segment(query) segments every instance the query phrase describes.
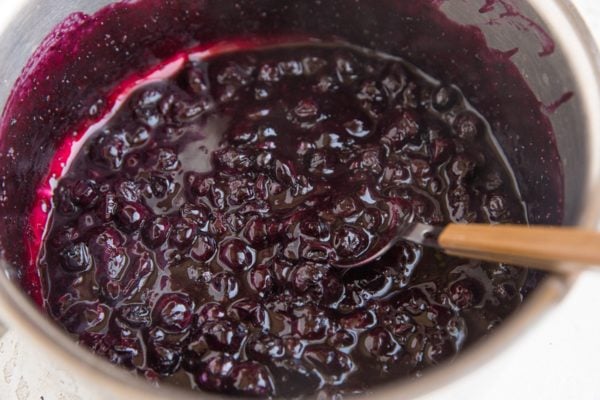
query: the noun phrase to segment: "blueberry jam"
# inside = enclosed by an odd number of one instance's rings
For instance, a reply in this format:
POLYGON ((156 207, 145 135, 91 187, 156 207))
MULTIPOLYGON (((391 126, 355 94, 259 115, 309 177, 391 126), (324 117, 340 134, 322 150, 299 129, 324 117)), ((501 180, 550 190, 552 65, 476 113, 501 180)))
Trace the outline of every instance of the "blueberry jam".
MULTIPOLYGON (((544 276, 525 268, 453 258, 404 241, 379 260, 359 269, 343 270, 332 266, 337 260, 363 256, 397 225, 411 219, 437 225, 454 222, 561 224, 563 208, 563 176, 552 127, 544 111, 511 59, 519 50, 500 51, 489 48, 480 29, 451 22, 439 8, 446 2, 429 0, 301 0, 140 0, 116 2, 92 15, 74 13, 44 40, 16 83, 1 120, 0 161, 0 252, 15 267, 24 291, 77 341, 97 354, 156 383, 225 394, 279 398, 336 398, 371 392, 383 383, 420 377, 429 367, 453 360, 458 353, 489 334, 517 309, 544 276)), ((481 0, 475 9, 487 16, 497 3, 481 0)), ((555 48, 544 42, 543 58, 555 48)))
POLYGON ((244 395, 289 397, 318 392, 360 393, 381 382, 415 373, 451 358, 471 341, 488 332, 520 304, 525 269, 451 258, 408 242, 399 244, 382 259, 360 269, 345 271, 330 266, 335 259, 364 255, 373 240, 408 218, 435 225, 448 222, 525 223, 525 213, 515 183, 495 146, 487 124, 453 84, 437 82, 403 60, 339 44, 299 45, 241 51, 188 60, 171 78, 149 83, 134 91, 107 122, 89 136, 54 190, 53 210, 40 262, 45 290, 45 306, 51 315, 81 342, 113 362, 147 375, 206 390, 244 395))

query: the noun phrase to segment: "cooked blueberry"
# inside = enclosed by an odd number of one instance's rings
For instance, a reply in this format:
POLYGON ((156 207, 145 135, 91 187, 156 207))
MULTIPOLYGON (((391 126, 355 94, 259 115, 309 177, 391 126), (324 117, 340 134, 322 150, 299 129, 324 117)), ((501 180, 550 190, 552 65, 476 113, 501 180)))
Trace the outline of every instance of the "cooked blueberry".
POLYGON ((247 325, 252 328, 261 330, 265 332, 269 331, 271 326, 270 316, 265 306, 261 303, 259 303, 249 298, 245 298, 238 300, 231 305, 229 309, 229 315, 236 320, 244 322, 247 325))
POLYGON ((231 373, 232 385, 236 393, 244 396, 259 397, 266 397, 271 395, 274 390, 272 379, 267 368, 260 364, 252 362, 246 362, 234 366, 231 373))
POLYGON ((491 194, 486 200, 485 208, 486 208, 488 214, 492 220, 497 221, 506 216, 508 212, 508 205, 505 196, 498 194, 491 194))
POLYGON ((55 249, 62 250, 67 247, 71 246, 80 236, 78 231, 73 227, 60 227, 55 230, 52 235, 48 240, 50 245, 55 249))
POLYGON ((466 278, 453 283, 449 288, 449 295, 452 302, 458 307, 462 309, 469 308, 477 305, 482 301, 484 289, 482 284, 471 278, 466 278))
POLYGON ((219 391, 221 392, 229 389, 230 376, 234 365, 233 359, 228 355, 220 353, 212 353, 202 360, 202 366, 200 370, 196 375, 196 383, 201 389, 209 391, 219 391))
POLYGON ((339 257, 344 258, 358 257, 364 253, 368 248, 370 240, 366 232, 359 228, 347 225, 342 227, 334 233, 333 245, 336 252, 339 257))
POLYGON ((99 198, 99 195, 96 183, 92 180, 86 179, 78 181, 73 187, 72 190, 72 194, 74 201, 78 203, 81 207, 88 208, 94 207, 97 202, 99 198))
POLYGON ((190 189, 191 193, 195 196, 203 197, 208 195, 211 189, 215 184, 215 178, 203 175, 191 173, 187 175, 186 182, 190 189))
POLYGON ((200 234, 196 239, 192 246, 191 253, 192 258, 197 261, 207 261, 212 258, 216 251, 216 243, 214 239, 209 236, 202 234, 200 234))
POLYGON ((452 152, 453 144, 451 140, 446 138, 434 138, 430 146, 431 156, 432 161, 437 162, 441 162, 445 161, 450 156, 452 152))
POLYGON ((267 334, 265 334, 249 341, 246 348, 251 357, 256 360, 263 362, 268 362, 270 361, 284 358, 286 353, 284 344, 282 339, 279 337, 267 334))
POLYGON ((151 248, 155 248, 160 246, 165 243, 169 234, 171 228, 171 224, 168 218, 164 217, 155 217, 145 223, 142 230, 142 235, 143 239, 147 246, 151 248))
POLYGON ((171 375, 177 371, 180 367, 182 357, 180 349, 165 344, 153 343, 148 346, 148 351, 147 358, 149 367, 155 372, 160 375, 167 376, 171 375))
POLYGON ((238 282, 234 276, 227 272, 223 272, 215 275, 212 279, 209 286, 209 294, 213 297, 215 301, 223 302, 235 298, 238 294, 240 289, 238 282))
POLYGON ((93 158, 99 164, 115 170, 120 169, 123 164, 124 158, 129 150, 129 146, 125 134, 112 134, 108 133, 100 136, 96 141, 93 147, 94 149, 93 158))
POLYGON ((254 265, 256 257, 255 250, 250 247, 246 242, 238 239, 230 239, 223 242, 219 245, 219 260, 225 267, 235 271, 242 271, 248 269, 254 265))
MULTIPOLYGON (((458 350, 490 332, 521 304, 525 292, 534 285, 523 268, 458 259, 407 241, 399 241, 384 255, 363 267, 345 271, 331 264, 364 256, 410 220, 443 226, 449 222, 488 222, 519 223, 537 220, 544 207, 532 207, 517 191, 508 166, 486 134, 488 125, 501 135, 514 132, 515 109, 502 106, 484 89, 490 86, 464 68, 471 105, 455 82, 441 82, 405 61, 355 47, 314 43, 254 48, 257 44, 242 37, 233 52, 226 46, 206 57, 192 56, 178 70, 170 69, 126 95, 104 91, 123 103, 99 123, 53 187, 52 207, 39 262, 43 304, 61 325, 95 353, 161 384, 163 380, 196 389, 245 397, 334 398, 365 394, 378 384, 393 381, 453 358, 458 350)), ((195 32, 177 33, 189 19, 210 30, 193 9, 169 28, 174 40, 153 42, 153 58, 173 53, 195 32)), ((253 17, 278 22, 277 8, 248 13, 243 1, 238 4, 248 23, 241 30, 254 30, 253 17)), ((450 47, 429 60, 424 70, 435 71, 438 63, 457 69, 446 57, 457 57, 450 47)), ((118 51, 142 62, 127 43, 135 39, 128 34, 118 51)), ((397 26, 413 28, 427 19, 428 7, 422 17, 397 26)), ((522 136, 506 156, 520 159, 522 136)), ((542 119, 522 118, 524 126, 545 126, 542 119)), ((401 51, 418 59, 428 57, 403 45, 401 51)), ((420 37, 424 44, 436 38, 435 28, 420 37)), ((383 21, 369 26, 369 33, 390 27, 383 21)), ((73 118, 61 121, 61 131, 77 132, 81 129, 64 125, 73 118)), ((159 12, 150 23, 153 29, 164 23, 159 12)), ((540 165, 551 175, 549 152, 540 165)), ((86 80, 86 94, 93 93, 93 74, 86 80)), ((501 82, 510 95, 515 85, 501 82)), ((482 73, 501 73, 496 67, 482 73)), ((129 2, 135 8, 146 2, 129 2)), ((60 114, 45 122, 59 121, 60 114)))
POLYGON ((248 278, 247 278, 250 289, 254 291, 261 296, 268 295, 270 291, 273 286, 273 277, 271 272, 268 266, 264 265, 260 265, 248 271, 248 278))
POLYGON ((373 80, 368 80, 363 83, 357 96, 364 108, 369 111, 377 115, 385 111, 386 105, 387 107, 384 91, 381 84, 373 80))
POLYGON ((325 176, 332 175, 336 173, 337 163, 334 153, 331 152, 325 149, 320 149, 308 154, 306 163, 311 174, 318 176, 325 176))
POLYGON ((128 202, 138 202, 140 198, 141 192, 140 187, 137 182, 130 180, 125 180, 118 183, 115 187, 115 192, 118 198, 123 201, 128 202))
POLYGON ((253 165, 253 161, 249 154, 242 150, 237 150, 233 148, 227 148, 214 153, 213 156, 215 167, 222 168, 226 171, 233 173, 246 171, 253 165))
POLYGON ((459 154, 454 159, 451 164, 451 173, 455 175, 458 179, 463 180, 470 178, 474 173, 477 166, 477 161, 470 157, 464 154, 459 154))
POLYGON ((97 213, 99 217, 102 221, 107 222, 111 220, 116 214, 118 209, 118 204, 117 199, 115 193, 108 193, 104 194, 97 209, 97 213))
POLYGON ((169 238, 170 243, 174 246, 179 249, 185 249, 193 244, 197 236, 196 232, 196 228, 195 224, 184 219, 176 219, 172 225, 172 229, 169 238))
POLYGON ((338 300, 342 294, 343 290, 342 285, 334 274, 325 266, 312 263, 306 263, 296 268, 292 273, 290 277, 293 289, 299 294, 308 294, 313 301, 320 302, 327 304, 332 303, 338 300))
POLYGON ((352 358, 346 354, 337 350, 322 345, 312 347, 306 350, 304 357, 311 363, 314 365, 317 370, 328 378, 332 379, 335 381, 343 379, 345 375, 351 372, 355 367, 352 358))
POLYGON ((117 310, 120 317, 123 320, 132 327, 136 328, 148 326, 151 322, 151 312, 150 308, 143 304, 130 304, 121 307, 117 310))
POLYGON ((108 247, 95 262, 97 266, 96 271, 97 277, 100 282, 116 281, 121 279, 129 266, 130 260, 125 249, 122 247, 108 247))
POLYGON ((483 129, 483 121, 477 116, 471 112, 465 112, 457 116, 453 124, 454 134, 459 138, 463 140, 473 140, 482 133, 483 129))
POLYGON ((130 233, 139 230, 144 223, 147 218, 149 213, 146 207, 139 203, 128 202, 130 203, 125 203, 120 206, 117 215, 117 220, 121 228, 125 231, 130 233))
POLYGON ((63 262, 62 264, 65 269, 70 272, 75 272, 79 273, 84 272, 90 269, 92 265, 92 259, 90 255, 88 247, 85 243, 78 243, 80 244, 73 245, 63 252, 62 256, 63 258, 63 262))
POLYGON ((334 60, 336 70, 336 74, 339 81, 346 84, 352 82, 358 78, 359 68, 359 62, 355 59, 353 55, 349 54, 339 54, 334 60))
POLYGON ((359 207, 356 200, 350 195, 342 196, 337 197, 334 201, 333 211, 334 215, 338 216, 343 218, 348 217, 355 213, 359 210, 359 207))
POLYGON ((93 329, 104 322, 109 316, 109 311, 107 307, 97 301, 93 302, 83 301, 74 304, 65 311, 60 318, 61 323, 70 333, 80 334, 93 329))
POLYGON ((401 112, 397 115, 393 116, 391 122, 384 131, 382 140, 388 143, 395 148, 401 147, 404 143, 417 137, 420 129, 420 123, 419 118, 416 113, 407 110, 401 112))
POLYGON ((363 351, 369 356, 378 359, 384 359, 395 355, 400 349, 400 347, 390 332, 386 329, 382 327, 377 327, 363 334, 362 341, 363 351))
POLYGON ((351 136, 357 138, 364 138, 369 135, 371 131, 367 124, 364 120, 358 119, 352 119, 344 123, 344 128, 346 132, 351 136))
POLYGON ((456 352, 456 349, 451 340, 448 338, 437 337, 425 346, 423 352, 426 362, 433 365, 438 364, 445 360, 452 358, 456 352))
POLYGON ((64 185, 60 185, 57 189, 53 199, 57 211, 66 216, 68 215, 72 216, 77 214, 78 208, 73 199, 71 195, 70 191, 68 187, 64 185))
POLYGON ((241 86, 245 85, 249 82, 254 71, 255 67, 244 62, 239 63, 237 62, 230 62, 217 74, 217 81, 221 84, 237 86, 241 86))
POLYGON ((162 199, 168 196, 173 194, 175 191, 175 184, 171 178, 157 172, 153 172, 150 176, 149 181, 149 189, 152 195, 153 196, 158 199, 162 199))
POLYGON ((176 153, 173 149, 165 148, 160 148, 152 153, 150 156, 153 168, 159 171, 173 171, 179 168, 180 163, 178 157, 176 153))
POLYGON ((240 348, 244 339, 247 334, 247 329, 240 323, 227 320, 221 320, 217 321, 209 322, 204 323, 201 329, 205 339, 210 348, 217 351, 221 351, 229 353, 236 353, 240 348))
POLYGON ((296 309, 293 313, 294 320, 293 321, 293 328, 292 332, 302 338, 305 338, 310 340, 314 340, 325 337, 326 333, 330 326, 331 321, 327 317, 324 312, 315 305, 311 305, 296 309))
POLYGON ((274 221, 265 219, 258 217, 253 217, 246 225, 244 231, 244 237, 248 240, 251 245, 261 247, 268 245, 274 241, 279 233, 279 224, 274 221))
POLYGON ((340 320, 341 324, 345 329, 352 330, 364 330, 373 327, 377 322, 377 318, 374 312, 365 310, 360 310, 345 316, 340 320))
POLYGON ((395 99, 401 92, 406 86, 408 77, 407 76, 403 66, 398 63, 394 63, 389 66, 387 71, 385 71, 383 77, 381 81, 384 89, 389 98, 395 99))
POLYGON ((198 324, 201 325, 205 322, 210 321, 215 321, 225 318, 226 312, 224 308, 221 304, 217 303, 206 303, 198 308, 197 313, 196 311, 198 324))
POLYGON ((450 86, 441 86, 433 93, 433 107, 438 111, 446 111, 453 107, 456 104, 460 97, 460 95, 454 87, 450 86))
POLYGON ((190 325, 192 321, 192 303, 188 296, 183 294, 176 293, 174 294, 166 294, 161 297, 156 304, 154 312, 155 313, 154 320, 159 326, 168 331, 179 332, 185 331, 190 325))

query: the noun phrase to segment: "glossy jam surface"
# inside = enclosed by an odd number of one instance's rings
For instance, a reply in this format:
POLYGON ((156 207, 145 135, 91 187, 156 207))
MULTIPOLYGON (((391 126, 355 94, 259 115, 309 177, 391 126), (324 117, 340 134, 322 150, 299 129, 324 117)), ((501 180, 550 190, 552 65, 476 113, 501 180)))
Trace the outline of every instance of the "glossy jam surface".
POLYGON ((525 210, 511 173, 494 144, 488 124, 452 83, 437 81, 401 59, 347 46, 329 44, 246 50, 188 62, 169 79, 147 84, 133 93, 107 123, 89 137, 54 191, 52 215, 40 259, 45 308, 63 327, 98 354, 148 377, 202 390, 248 396, 284 397, 362 393, 392 379, 419 375, 425 368, 453 358, 456 353, 494 328, 521 303, 527 270, 509 266, 456 259, 403 241, 380 260, 349 272, 331 267, 332 260, 364 254, 372 241, 406 218, 434 224, 451 222, 526 222, 525 210))

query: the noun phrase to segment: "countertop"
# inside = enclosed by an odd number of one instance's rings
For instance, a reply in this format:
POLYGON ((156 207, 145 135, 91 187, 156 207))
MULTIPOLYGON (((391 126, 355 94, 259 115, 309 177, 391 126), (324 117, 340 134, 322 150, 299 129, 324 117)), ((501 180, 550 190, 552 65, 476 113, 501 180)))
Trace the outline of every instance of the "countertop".
MULTIPOLYGON (((600 273, 589 272, 583 274, 565 300, 543 318, 516 343, 482 367, 448 386, 424 398, 430 400, 460 399, 465 400, 501 400, 508 399, 583 400, 600 399, 600 370, 598 363, 600 356, 600 273)), ((60 369, 50 360, 46 359, 15 332, 10 331, 0 339, 0 400, 107 400, 98 397, 93 390, 79 385, 68 372, 60 369)), ((596 0, 572 0, 580 10, 598 39, 600 38, 600 2, 596 0)), ((0 2, 0 27, 3 19, 10 17, 17 2, 10 0, 0 2)))

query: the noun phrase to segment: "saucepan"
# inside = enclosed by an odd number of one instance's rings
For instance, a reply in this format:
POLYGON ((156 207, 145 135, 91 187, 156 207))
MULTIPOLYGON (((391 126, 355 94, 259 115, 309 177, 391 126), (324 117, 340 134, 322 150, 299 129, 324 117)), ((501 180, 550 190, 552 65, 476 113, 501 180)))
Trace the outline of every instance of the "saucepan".
MULTIPOLYGON (((568 0, 455 0, 449 1, 431 0, 450 18, 461 24, 474 25, 482 30, 490 47, 511 53, 511 58, 545 109, 553 126, 564 173, 564 225, 593 229, 597 226, 600 208, 600 120, 597 116, 600 105, 600 59, 594 42, 582 19, 568 0)), ((16 330, 33 342, 41 352, 56 360, 84 382, 90 382, 109 398, 134 399, 174 398, 187 399, 198 398, 198 394, 167 387, 158 388, 113 366, 82 348, 43 315, 21 288, 19 276, 22 266, 12 250, 25 235, 23 224, 14 210, 24 211, 23 189, 36 174, 21 174, 18 182, 9 172, 0 181, 0 206, 2 217, 0 244, 0 317, 9 329, 16 330)), ((491 335, 470 348, 455 361, 435 368, 418 380, 397 382, 376 390, 370 398, 407 398, 420 395, 440 387, 478 367, 512 343, 542 316, 548 314, 567 292, 578 275, 574 274, 547 275, 520 309, 491 335)), ((0 30, 0 108, 5 106, 12 88, 25 67, 35 68, 35 60, 28 62, 33 53, 55 26, 74 13, 92 14, 113 2, 109 0, 11 0, 19 2, 20 10, 0 30)), ((33 170, 44 167, 36 157, 41 150, 33 148, 13 160, 14 169, 33 170)), ((3 121, 4 131, 0 140, 7 140, 11 121, 3 121)), ((274 7, 285 7, 286 1, 271 2, 274 7)), ((60 40, 60 31, 56 31, 52 40, 60 40)), ((347 0, 347 7, 352 9, 354 1, 347 0)), ((235 13, 236 7, 230 7, 230 12, 235 13)), ((541 154, 530 154, 535 158, 541 154)))

